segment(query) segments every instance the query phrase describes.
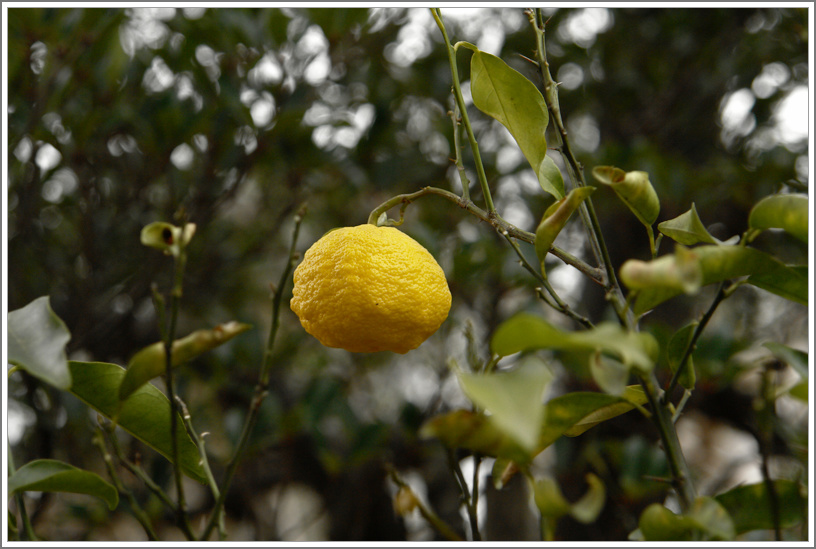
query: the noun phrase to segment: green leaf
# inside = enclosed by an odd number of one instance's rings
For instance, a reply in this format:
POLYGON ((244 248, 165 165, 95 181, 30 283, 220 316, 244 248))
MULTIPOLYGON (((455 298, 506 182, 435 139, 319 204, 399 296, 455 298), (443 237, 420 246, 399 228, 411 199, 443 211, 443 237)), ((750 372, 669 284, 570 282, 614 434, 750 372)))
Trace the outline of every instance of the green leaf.
POLYGON ((115 487, 94 473, 80 469, 61 461, 44 459, 30 462, 18 469, 8 480, 8 497, 26 491, 53 492, 64 492, 84 494, 95 496, 103 500, 112 511, 117 507, 119 499, 118 492, 115 487))
POLYGON ((604 356, 600 351, 596 351, 592 355, 589 362, 590 372, 597 385, 605 392, 614 395, 621 395, 626 388, 626 383, 629 377, 630 372, 630 368, 618 361, 614 359, 604 356))
POLYGON ((692 203, 691 209, 683 214, 673 219, 662 222, 658 225, 658 230, 663 234, 671 238, 681 244, 688 246, 699 243, 716 244, 722 243, 712 236, 707 230, 700 219, 694 203, 692 203))
MULTIPOLYGON (((552 399, 548 405, 548 410, 557 415, 559 419, 551 421, 548 426, 560 428, 565 425, 570 424, 562 433, 567 436, 574 437, 603 422, 623 414, 645 403, 647 398, 641 387, 636 385, 627 387, 620 396, 595 393, 575 392, 552 399)), ((547 441, 550 437, 544 435, 543 439, 547 441)))
POLYGON ((628 260, 621 266, 619 274, 622 282, 631 290, 640 290, 650 288, 661 288, 674 290, 689 294, 696 293, 701 286, 703 275, 699 260, 693 251, 678 244, 674 253, 649 261, 644 261, 632 259, 628 260))
MULTIPOLYGON (((125 430, 170 460, 172 455, 172 444, 170 424, 170 404, 168 399, 159 389, 149 384, 144 385, 135 391, 126 401, 122 402, 118 399, 119 388, 125 375, 125 369, 115 364, 95 362, 82 362, 70 361, 69 365, 73 381, 70 392, 97 411, 115 422, 125 430)), ((197 448, 188 435, 179 416, 178 421, 177 440, 180 464, 185 474, 202 483, 206 483, 206 478, 197 448)))
POLYGON ((538 258, 541 263, 543 272, 545 259, 556 238, 564 227, 571 216, 585 199, 594 192, 595 187, 580 187, 573 190, 565 197, 552 204, 545 212, 535 234, 535 248, 538 258))
POLYGON ((538 178, 541 186, 544 191, 552 195, 551 189, 559 190, 563 196, 565 186, 561 171, 558 167, 553 159, 550 155, 546 155, 541 164, 538 174, 538 178))
POLYGON ((488 374, 472 374, 460 371, 456 373, 464 392, 476 405, 489 411, 492 420, 498 428, 512 437, 524 448, 531 451, 535 447, 544 417, 543 395, 547 385, 553 380, 553 375, 544 363, 534 357, 529 357, 513 371, 488 374))
POLYGON ((735 526, 731 517, 728 512, 716 499, 709 497, 698 497, 695 501, 690 514, 695 526, 705 533, 710 538, 716 540, 732 540, 736 535, 735 526))
POLYGON ((803 380, 798 383, 792 387, 788 392, 791 396, 805 403, 809 403, 809 385, 808 381, 803 380))
POLYGON ((774 356, 791 366, 802 378, 807 379, 809 376, 808 357, 808 353, 774 342, 766 342, 762 345, 772 352, 774 356))
POLYGON ((520 73, 511 68, 499 58, 481 51, 474 51, 471 60, 471 89, 474 105, 480 110, 498 121, 507 128, 516 141, 535 173, 543 190, 558 199, 564 196, 563 180, 556 177, 552 169, 554 165, 547 161, 547 148, 545 133, 549 118, 545 100, 535 85, 520 73))
POLYGON ((571 506, 564 496, 556 480, 550 477, 545 477, 532 481, 532 486, 535 503, 542 517, 560 518, 570 512, 571 506))
POLYGON ((590 489, 576 502, 571 506, 570 515, 576 520, 581 523, 588 524, 595 521, 603 509, 606 497, 605 487, 602 481, 595 475, 590 473, 585 476, 590 489))
POLYGON ((808 243, 808 196, 799 194, 776 194, 764 198, 757 203, 750 212, 748 222, 750 228, 758 230, 773 229, 782 229, 805 243, 808 243))
POLYGON ((659 200, 646 172, 640 171, 625 172, 617 167, 609 166, 596 166, 592 171, 593 175, 599 182, 612 188, 617 195, 646 227, 651 227, 658 217, 660 209, 659 200))
POLYGON ((660 504, 653 504, 646 508, 640 517, 639 526, 641 533, 646 541, 687 541, 693 539, 694 532, 704 533, 707 538, 717 540, 730 540, 734 538, 736 533, 733 521, 723 506, 714 499, 709 497, 700 497, 695 500, 691 510, 686 514, 677 515, 660 504))
MULTIPOLYGON (((672 372, 676 372, 688 346, 699 323, 697 321, 693 321, 676 332, 669 341, 667 348, 668 362, 672 372)), ((678 379, 680 385, 689 390, 693 390, 695 385, 696 379, 692 356, 690 354, 687 363, 678 379)))
MULTIPOLYGON (((740 486, 714 497, 729 513, 734 523, 736 534, 740 534, 753 530, 774 528, 773 515, 766 484, 762 482, 754 484, 740 486)), ((773 481, 779 504, 779 520, 781 528, 787 528, 798 525, 807 515, 807 498, 804 492, 806 488, 795 482, 780 479, 773 481)))
POLYGON ((437 416, 427 421, 420 430, 420 436, 427 438, 437 438, 448 448, 463 448, 489 456, 510 460, 520 464, 528 464, 534 456, 542 451, 563 435, 576 436, 602 422, 627 412, 646 401, 645 395, 639 386, 628 387, 621 397, 601 393, 583 392, 570 393, 550 400, 545 406, 544 419, 535 450, 531 453, 523 449, 513 438, 498 427, 491 416, 466 410, 458 410, 437 416))
POLYGON ((22 308, 8 313, 8 362, 22 368, 32 375, 64 391, 71 386, 71 377, 65 352, 65 346, 71 338, 70 333, 64 323, 51 309, 48 295, 36 299, 22 308))
MULTIPOLYGON (((764 289, 799 303, 807 304, 807 290, 806 277, 802 277, 800 269, 786 266, 775 258, 756 249, 740 246, 718 245, 700 245, 692 250, 698 258, 702 272, 702 286, 732 279, 749 276, 748 282, 762 288, 765 282, 764 289), (771 285, 770 281, 776 279, 776 284, 771 285), (784 294, 781 292, 783 287, 788 291, 784 294)), ((682 291, 671 288, 646 288, 638 294, 633 309, 636 314, 641 314, 678 295, 682 291)))
POLYGON ((654 367, 658 346, 653 337, 647 333, 628 332, 618 324, 610 322, 600 324, 589 330, 573 332, 565 332, 553 326, 543 319, 526 313, 521 313, 507 320, 497 328, 491 343, 493 351, 501 356, 505 356, 518 352, 538 349, 592 351, 599 349, 612 354, 627 366, 636 368, 642 371, 649 371, 654 367))
POLYGON ((492 418, 484 414, 467 410, 457 410, 433 417, 424 423, 419 432, 420 436, 424 438, 436 438, 448 448, 464 448, 487 456, 502 457, 523 464, 529 463, 531 459, 530 453, 522 448, 515 440, 498 428, 492 418))
MULTIPOLYGON (((251 325, 233 321, 218 326, 210 330, 198 330, 183 338, 174 341, 172 351, 172 366, 178 366, 228 341, 237 335, 250 329, 251 325)), ((137 389, 152 379, 165 373, 166 363, 165 348, 163 342, 157 342, 137 352, 131 359, 119 390, 119 400, 125 400, 137 389)))
POLYGON ((662 505, 657 503, 653 503, 646 508, 641 514, 639 521, 639 529, 644 541, 687 541, 691 540, 693 527, 688 519, 681 515, 676 514, 662 505))
POLYGON ((808 287, 808 279, 807 266, 787 266, 779 264, 778 268, 774 269, 767 273, 757 274, 749 276, 748 283, 786 299, 799 303, 803 305, 807 305, 808 287))

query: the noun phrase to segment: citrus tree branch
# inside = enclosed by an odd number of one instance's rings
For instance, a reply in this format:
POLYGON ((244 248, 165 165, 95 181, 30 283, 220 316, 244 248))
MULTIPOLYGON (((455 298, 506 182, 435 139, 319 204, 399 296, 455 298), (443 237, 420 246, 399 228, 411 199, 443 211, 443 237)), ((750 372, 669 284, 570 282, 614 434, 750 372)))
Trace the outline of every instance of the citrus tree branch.
MULTIPOLYGON (((680 444, 666 397, 660 393, 656 378, 653 372, 639 376, 640 380, 653 411, 652 419, 661 438, 672 475, 673 485, 679 495, 681 507, 685 510, 690 508, 696 497, 695 491, 680 444)), ((558 97, 557 84, 552 78, 547 60, 544 36, 544 21, 541 9, 537 8, 534 12, 528 10, 528 16, 536 36, 536 59, 544 85, 544 97, 560 139, 560 150, 564 157, 572 180, 577 186, 586 186, 582 167, 573 153, 561 114, 558 97)), ((588 233, 593 250, 599 255, 603 266, 603 284, 607 292, 607 297, 613 305, 621 323, 630 330, 637 331, 637 325, 635 317, 625 300, 610 257, 591 198, 587 198, 581 205, 580 212, 588 233)))
POLYGON ((477 142, 470 123, 460 85, 456 60, 456 49, 452 46, 441 18, 440 10, 437 8, 431 8, 431 12, 443 36, 451 69, 454 95, 456 104, 460 112, 463 124, 465 128, 474 158, 479 181, 483 194, 489 216, 496 216, 496 211, 486 177, 477 142))
POLYGON ((268 393, 268 386, 272 363, 274 343, 279 326, 280 310, 285 287, 298 258, 296 247, 297 240, 303 218, 306 212, 306 206, 302 206, 294 218, 294 227, 287 261, 277 286, 273 287, 273 299, 270 329, 257 384, 254 393, 235 451, 227 466, 222 490, 211 513, 210 517, 201 537, 202 540, 207 540, 220 517, 232 479, 249 441, 250 436, 257 422, 261 406, 268 393))
MULTIPOLYGON (((404 211, 410 203, 425 195, 436 195, 454 203, 471 214, 490 225, 498 231, 506 231, 510 237, 532 244, 535 242, 535 235, 519 228, 507 222, 495 215, 491 216, 489 213, 475 205, 472 201, 463 198, 447 190, 435 187, 424 187, 412 193, 400 194, 389 199, 381 204, 370 213, 367 223, 376 225, 379 217, 393 207, 400 206, 400 219, 396 221, 388 220, 387 225, 392 226, 398 226, 402 224, 404 211)), ((580 259, 559 248, 553 246, 549 251, 555 256, 578 270, 597 283, 602 285, 602 272, 597 268, 589 265, 580 259)))
MULTIPOLYGON (((544 97, 560 141, 559 150, 565 159, 570 178, 576 186, 587 186, 583 170, 570 145, 568 134, 561 115, 557 86, 550 73, 544 37, 544 22, 541 8, 536 8, 535 12, 528 11, 528 16, 536 36, 536 59, 544 85, 544 97)), ((621 323, 631 329, 634 328, 634 316, 629 309, 625 307, 625 301, 601 230, 599 222, 590 196, 579 206, 579 213, 588 231, 589 240, 596 257, 603 265, 603 284, 607 291, 607 296, 613 305, 621 323)))

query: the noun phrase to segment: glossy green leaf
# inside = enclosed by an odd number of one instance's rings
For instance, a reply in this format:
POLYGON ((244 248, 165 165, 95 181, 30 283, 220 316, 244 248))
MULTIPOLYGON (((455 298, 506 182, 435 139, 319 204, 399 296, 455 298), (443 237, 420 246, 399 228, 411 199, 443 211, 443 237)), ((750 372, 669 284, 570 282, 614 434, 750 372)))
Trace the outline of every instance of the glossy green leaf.
POLYGON ((8 480, 8 492, 9 496, 26 491, 51 492, 65 492, 91 495, 102 499, 112 511, 117 507, 119 499, 118 492, 115 487, 96 474, 56 460, 43 459, 30 462, 18 469, 8 480))
POLYGON ((464 392, 476 405, 488 411, 497 428, 511 436, 526 450, 532 451, 535 447, 544 417, 543 395, 547 385, 553 380, 553 375, 544 363, 534 357, 530 357, 512 371, 487 374, 472 374, 464 372, 457 372, 458 378, 464 392))
POLYGON ((65 346, 71 338, 70 333, 64 323, 51 309, 48 296, 42 296, 20 309, 8 313, 8 362, 22 368, 32 375, 64 391, 71 386, 71 377, 65 352, 65 346))
POLYGON ((638 290, 649 288, 662 288, 674 290, 689 294, 693 294, 699 290, 703 279, 703 275, 699 260, 694 251, 678 245, 673 254, 669 254, 650 261, 644 261, 632 259, 628 260, 621 266, 619 274, 621 280, 629 289, 638 290))
POLYGON ((543 189, 558 199, 564 196, 563 180, 559 180, 552 171, 553 166, 547 159, 547 148, 545 133, 549 118, 545 100, 535 85, 520 73, 511 68, 501 59, 485 52, 475 51, 471 59, 471 89, 474 105, 480 110, 498 121, 509 130, 534 171, 543 189))
POLYGON ((651 227, 658 217, 660 210, 659 200, 646 172, 640 171, 626 172, 616 167, 610 166, 596 166, 592 171, 593 176, 600 182, 612 188, 616 194, 645 226, 651 227))
MULTIPOLYGON (((640 385, 628 386, 620 396, 581 392, 569 393, 551 400, 548 404, 548 410, 557 415, 559 419, 548 422, 548 426, 559 428, 569 423, 569 426, 563 431, 564 435, 572 437, 579 435, 603 422, 618 416, 646 403, 647 398, 640 385), (586 395, 600 395, 590 397, 586 395)), ((545 432, 542 438, 545 442, 549 440, 550 433, 545 432)))
POLYGON ((535 234, 535 249, 543 270, 544 261, 556 238, 564 227, 571 216, 579 207, 584 200, 594 192, 595 187, 579 187, 569 192, 567 196, 555 202, 545 212, 535 234))
POLYGON ((658 230, 663 234, 671 238, 681 244, 688 246, 700 243, 715 244, 721 243, 709 233, 700 219, 694 203, 692 203, 691 209, 683 214, 673 219, 662 222, 658 225, 658 230))
MULTIPOLYGON (((198 330, 181 339, 174 341, 172 351, 172 365, 177 366, 189 361, 195 357, 215 348, 251 328, 250 325, 232 321, 218 326, 210 330, 198 330)), ((137 389, 152 379, 165 373, 166 363, 166 357, 165 348, 163 342, 157 342, 139 351, 131 358, 121 385, 119 389, 119 400, 125 400, 137 389)))
MULTIPOLYGON (((668 362, 672 372, 676 372, 688 346, 699 323, 697 321, 693 321, 676 332, 669 341, 667 348, 668 362)), ((689 390, 694 389, 696 378, 692 355, 690 355, 682 373, 679 376, 678 381, 680 385, 689 390)))
POLYGON ((799 303, 803 305, 807 305, 808 287, 808 279, 807 266, 786 266, 781 264, 775 269, 771 269, 770 272, 751 275, 747 280, 750 284, 769 292, 789 300, 799 303))
POLYGON ((500 325, 495 333, 491 343, 493 351, 501 356, 506 356, 517 352, 538 349, 593 351, 598 349, 610 353, 626 365, 644 371, 650 371, 655 364, 658 347, 654 337, 647 333, 628 332, 618 324, 610 322, 599 324, 593 329, 566 333, 539 317, 523 313, 510 318, 500 325))
MULTIPOLYGON (((69 365, 73 379, 71 393, 103 415, 117 423, 117 425, 154 449, 166 458, 171 460, 172 444, 170 424, 170 403, 166 396, 157 388, 149 384, 144 385, 138 389, 125 401, 120 401, 118 397, 119 388, 125 375, 125 369, 115 364, 95 362, 80 362, 70 361, 69 365)), ((185 474, 200 482, 205 483, 206 479, 197 448, 188 435, 179 416, 178 421, 177 440, 180 463, 185 474)))
MULTIPOLYGON (((740 486, 718 495, 714 498, 728 511, 733 521, 736 533, 740 534, 753 530, 774 528, 772 511, 767 489, 764 482, 740 486)), ((779 504, 779 521, 781 529, 795 526, 807 517, 807 499, 804 487, 795 482, 787 480, 774 480, 774 486, 779 504)))
MULTIPOLYGON (((749 282, 761 288, 763 283, 767 283, 765 289, 781 296, 803 304, 807 304, 807 290, 806 277, 802 280, 801 270, 784 265, 774 257, 753 248, 725 245, 701 245, 693 249, 699 260, 702 271, 702 286, 727 280, 750 276, 749 282), (786 293, 782 295, 780 287, 785 287, 786 293), (770 280, 776 280, 775 286, 770 284, 770 280), (783 284, 786 280, 791 284, 783 284)), ((635 301, 633 309, 636 314, 641 314, 680 294, 680 290, 669 288, 648 288, 641 291, 635 301)))
POLYGON ((805 243, 808 243, 808 196, 799 194, 777 194, 763 198, 754 206, 749 215, 749 227, 756 230, 775 229, 782 229, 805 243))
POLYGON ((565 187, 563 177, 561 171, 553 159, 551 155, 547 154, 541 164, 538 174, 538 178, 543 191, 553 195, 552 188, 563 195, 565 187))
POLYGON ((700 533, 708 539, 717 540, 732 540, 736 534, 734 524, 730 516, 723 506, 713 498, 707 497, 698 497, 687 514, 676 514, 662 505, 656 503, 647 507, 641 515, 639 522, 639 529, 645 541, 687 541, 695 538, 695 533, 700 533))

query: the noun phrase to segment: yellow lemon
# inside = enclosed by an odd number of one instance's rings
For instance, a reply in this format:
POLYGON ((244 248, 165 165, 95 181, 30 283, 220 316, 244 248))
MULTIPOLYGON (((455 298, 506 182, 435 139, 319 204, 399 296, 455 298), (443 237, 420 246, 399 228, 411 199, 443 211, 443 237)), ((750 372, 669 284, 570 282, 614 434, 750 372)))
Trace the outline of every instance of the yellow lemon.
POLYGON ((450 311, 451 297, 444 273, 432 255, 418 242, 395 228, 364 225, 336 229, 326 234, 308 249, 301 264, 295 269, 293 295, 290 305, 306 331, 316 337, 323 345, 345 349, 352 352, 374 352, 388 350, 402 354, 417 347, 438 329, 450 311))

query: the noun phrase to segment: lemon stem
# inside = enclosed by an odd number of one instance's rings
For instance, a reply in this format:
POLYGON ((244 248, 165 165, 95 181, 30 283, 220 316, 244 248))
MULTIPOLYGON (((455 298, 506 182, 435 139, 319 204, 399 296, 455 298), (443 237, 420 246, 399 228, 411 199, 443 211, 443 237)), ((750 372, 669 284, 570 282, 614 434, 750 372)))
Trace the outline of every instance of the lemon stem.
MULTIPOLYGON (((456 204, 481 220, 491 225, 499 232, 504 231, 511 237, 533 245, 535 241, 535 234, 520 229, 495 215, 491 215, 477 206, 473 202, 444 189, 428 186, 411 193, 401 194, 393 197, 384 202, 372 211, 368 219, 368 223, 376 226, 381 215, 397 205, 401 205, 399 221, 388 220, 384 225, 397 226, 402 223, 405 208, 416 199, 426 195, 436 195, 456 204)), ((592 266, 562 249, 554 246, 549 251, 565 263, 574 267, 599 285, 603 285, 602 270, 592 266)))

